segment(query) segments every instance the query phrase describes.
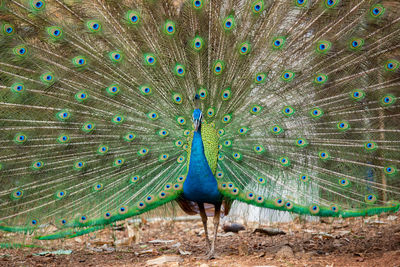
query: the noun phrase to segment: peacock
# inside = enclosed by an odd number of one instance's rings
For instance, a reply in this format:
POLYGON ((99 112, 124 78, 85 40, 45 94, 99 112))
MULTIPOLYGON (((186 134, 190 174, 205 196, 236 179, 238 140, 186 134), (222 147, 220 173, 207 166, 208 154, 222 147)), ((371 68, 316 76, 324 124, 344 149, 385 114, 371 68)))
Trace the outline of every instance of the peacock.
POLYGON ((393 0, 162 0, 1 0, 0 8, 0 229, 4 231, 32 233, 40 240, 70 238, 96 231, 114 223, 149 211, 167 204, 180 206, 187 214, 201 214, 209 257, 213 257, 220 217, 228 214, 234 201, 269 209, 322 217, 352 217, 399 211, 400 180, 400 2, 393 0), (211 243, 207 230, 207 219, 214 216, 214 236, 211 243))

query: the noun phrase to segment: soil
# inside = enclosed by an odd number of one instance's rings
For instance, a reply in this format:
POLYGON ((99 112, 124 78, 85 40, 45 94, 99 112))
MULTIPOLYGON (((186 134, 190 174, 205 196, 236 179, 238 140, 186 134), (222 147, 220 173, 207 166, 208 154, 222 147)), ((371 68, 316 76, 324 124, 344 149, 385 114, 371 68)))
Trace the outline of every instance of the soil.
MULTIPOLYGON (((139 222, 127 223, 84 236, 66 240, 50 241, 34 241, 27 237, 22 237, 7 233, 0 233, 0 243, 6 243, 11 241, 39 246, 31 248, 0 248, 0 266, 161 266, 306 266, 375 266, 400 266, 400 214, 377 217, 346 219, 322 219, 318 222, 301 222, 283 223, 266 226, 248 223, 244 225, 245 229, 238 233, 224 232, 220 227, 216 248, 216 258, 211 260, 205 259, 206 248, 204 238, 204 231, 200 220, 150 222, 143 219, 139 222), (57 255, 53 251, 64 252, 70 255, 57 255), (34 255, 42 251, 42 255, 34 255)), ((211 225, 209 232, 213 233, 211 225)))

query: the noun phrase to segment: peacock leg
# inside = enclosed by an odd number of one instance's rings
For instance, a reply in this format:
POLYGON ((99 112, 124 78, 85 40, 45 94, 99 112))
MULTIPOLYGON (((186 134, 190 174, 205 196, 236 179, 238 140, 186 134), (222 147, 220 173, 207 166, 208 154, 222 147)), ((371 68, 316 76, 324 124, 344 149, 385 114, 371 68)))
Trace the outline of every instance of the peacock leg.
POLYGON ((204 206, 204 203, 197 203, 199 207, 200 212, 200 216, 201 216, 204 229, 205 233, 205 237, 207 246, 207 250, 210 251, 211 246, 210 241, 208 236, 207 223, 207 217, 204 206))
POLYGON ((207 255, 209 259, 210 259, 214 258, 215 246, 216 241, 217 237, 218 228, 220 220, 221 204, 220 202, 219 204, 215 204, 215 212, 213 221, 214 223, 214 235, 210 250, 208 254, 207 255))

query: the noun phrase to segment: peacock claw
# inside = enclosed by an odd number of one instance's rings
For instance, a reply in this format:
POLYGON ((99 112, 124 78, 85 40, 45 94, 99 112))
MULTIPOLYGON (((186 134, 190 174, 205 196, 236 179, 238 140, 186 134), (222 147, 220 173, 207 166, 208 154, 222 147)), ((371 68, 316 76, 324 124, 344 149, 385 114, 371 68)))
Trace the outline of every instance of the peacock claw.
POLYGON ((206 259, 209 260, 217 258, 216 257, 214 251, 211 251, 206 254, 206 259))

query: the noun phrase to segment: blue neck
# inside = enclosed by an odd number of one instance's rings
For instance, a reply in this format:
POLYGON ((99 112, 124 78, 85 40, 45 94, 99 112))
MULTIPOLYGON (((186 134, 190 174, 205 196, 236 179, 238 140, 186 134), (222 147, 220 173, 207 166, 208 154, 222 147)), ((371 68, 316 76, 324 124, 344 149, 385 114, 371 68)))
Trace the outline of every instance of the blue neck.
POLYGON ((206 158, 204 152, 204 148, 202 139, 201 135, 200 130, 194 132, 194 134, 191 149, 190 161, 188 173, 185 181, 183 186, 184 198, 193 201, 201 203, 209 203, 214 204, 221 203, 222 199, 222 196, 218 190, 218 185, 216 180, 209 166, 206 158))

